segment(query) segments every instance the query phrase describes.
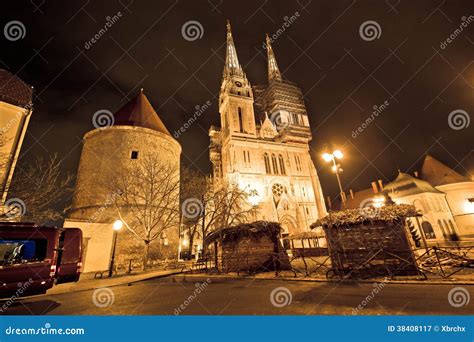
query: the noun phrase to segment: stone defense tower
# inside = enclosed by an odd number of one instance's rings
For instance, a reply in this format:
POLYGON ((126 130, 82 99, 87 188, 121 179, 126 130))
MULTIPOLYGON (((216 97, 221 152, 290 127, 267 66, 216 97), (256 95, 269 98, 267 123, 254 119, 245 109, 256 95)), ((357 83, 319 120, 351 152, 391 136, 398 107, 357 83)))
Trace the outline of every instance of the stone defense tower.
POLYGON ((0 210, 3 209, 16 164, 32 112, 32 104, 33 88, 14 75, 5 70, 0 69, 0 193, 1 197, 0 210))
POLYGON ((268 84, 260 86, 252 86, 239 63, 229 21, 227 27, 227 46, 225 63, 219 99, 219 108, 221 127, 211 127, 209 131, 210 139, 210 155, 215 180, 235 184, 252 195, 251 201, 258 206, 257 219, 270 220, 280 222, 284 229, 283 236, 290 234, 309 230, 310 224, 326 214, 324 199, 318 176, 310 155, 309 143, 312 139, 312 135, 302 91, 293 83, 283 79, 280 71, 268 35, 266 42, 268 65, 268 84))
MULTIPOLYGON (((136 163, 146 156, 156 154, 162 161, 179 167, 181 150, 181 146, 171 135, 153 108, 142 90, 138 95, 114 114, 114 122, 113 126, 95 129, 85 134, 83 148, 80 161, 72 207, 69 212, 65 227, 78 227, 83 230, 85 245, 84 272, 89 272, 108 269, 111 255, 113 233, 112 223, 119 218, 114 206, 115 197, 119 194, 114 194, 110 186, 132 167, 136 163)), ((125 236, 125 229, 119 233, 119 247, 126 248, 120 244, 120 235, 125 236)))

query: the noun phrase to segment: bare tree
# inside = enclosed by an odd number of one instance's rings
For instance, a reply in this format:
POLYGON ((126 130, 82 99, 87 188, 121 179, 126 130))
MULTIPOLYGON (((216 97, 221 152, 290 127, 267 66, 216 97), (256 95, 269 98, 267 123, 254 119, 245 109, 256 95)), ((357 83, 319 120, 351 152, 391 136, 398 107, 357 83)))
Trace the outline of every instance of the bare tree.
POLYGON ((10 206, 6 206, 1 218, 30 221, 40 224, 50 221, 58 220, 64 217, 65 210, 64 204, 68 199, 73 191, 72 184, 73 177, 69 173, 64 174, 62 171, 62 164, 57 155, 53 155, 48 160, 38 157, 34 163, 28 165, 24 168, 17 167, 9 190, 7 204, 11 201, 14 205, 10 206), (18 202, 24 202, 24 208, 18 207, 18 202))
POLYGON ((150 243, 160 238, 166 229, 177 228, 179 220, 179 166, 165 162, 156 154, 143 156, 128 172, 121 175, 112 185, 114 191, 119 194, 116 199, 115 205, 121 220, 133 236, 144 243, 143 260, 143 269, 146 269, 149 257, 150 243))
MULTIPOLYGON (((204 211, 201 225, 201 229, 203 240, 213 231, 222 227, 226 227, 242 223, 251 221, 255 214, 256 208, 249 203, 249 194, 247 191, 240 189, 237 185, 225 182, 215 184, 210 178, 206 183, 206 191, 203 200, 203 207, 204 211)), ((204 251, 207 246, 203 246, 204 251)))
POLYGON ((188 255, 191 256, 195 237, 199 232, 201 226, 203 209, 202 204, 202 200, 205 196, 207 187, 206 186, 208 177, 194 170, 183 168, 181 172, 181 190, 180 195, 182 212, 181 219, 181 226, 183 230, 182 233, 186 234, 189 238, 188 255), (198 204, 197 209, 190 214, 188 206, 190 202, 189 201, 194 199, 198 204))

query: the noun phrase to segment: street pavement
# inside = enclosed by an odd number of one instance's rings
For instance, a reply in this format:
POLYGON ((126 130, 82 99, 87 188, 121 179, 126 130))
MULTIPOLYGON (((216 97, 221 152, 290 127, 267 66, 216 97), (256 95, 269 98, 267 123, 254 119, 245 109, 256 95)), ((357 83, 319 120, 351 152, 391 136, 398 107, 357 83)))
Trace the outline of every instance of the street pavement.
POLYGON ((148 280, 117 286, 77 292, 44 295, 15 300, 3 313, 10 315, 150 315, 293 315, 351 315, 355 313, 363 315, 472 315, 474 311, 474 299, 469 301, 470 295, 474 293, 474 285, 399 284, 339 283, 278 280, 213 278, 180 275, 148 280), (462 292, 469 302, 459 306, 459 302, 449 303, 448 292, 457 287, 463 288, 462 292))

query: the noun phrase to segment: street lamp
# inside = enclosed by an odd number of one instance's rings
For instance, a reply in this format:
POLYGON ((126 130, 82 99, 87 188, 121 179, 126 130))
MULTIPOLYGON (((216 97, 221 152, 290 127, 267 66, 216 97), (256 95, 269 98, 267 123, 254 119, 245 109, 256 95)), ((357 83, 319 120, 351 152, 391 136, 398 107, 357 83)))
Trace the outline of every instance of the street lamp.
POLYGON ((340 150, 336 150, 331 153, 325 153, 322 155, 323 159, 327 162, 332 162, 332 170, 336 175, 340 192, 341 199, 344 207, 345 207, 346 201, 345 194, 343 191, 342 185, 340 177, 340 173, 342 170, 339 165, 336 161, 336 159, 341 159, 343 158, 343 154, 340 150))
POLYGON ((110 264, 108 277, 112 277, 113 273, 114 264, 116 247, 118 232, 122 227, 123 226, 123 222, 120 220, 116 220, 113 224, 113 237, 112 254, 110 264))

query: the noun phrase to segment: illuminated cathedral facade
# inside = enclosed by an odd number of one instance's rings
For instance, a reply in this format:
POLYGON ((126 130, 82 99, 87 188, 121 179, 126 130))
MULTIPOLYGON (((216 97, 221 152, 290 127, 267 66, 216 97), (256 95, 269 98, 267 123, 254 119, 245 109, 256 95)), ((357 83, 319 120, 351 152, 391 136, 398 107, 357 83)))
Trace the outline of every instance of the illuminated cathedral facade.
POLYGON ((269 37, 265 38, 268 61, 268 85, 252 86, 239 62, 229 22, 227 28, 227 43, 225 63, 219 99, 220 127, 211 127, 209 131, 210 139, 210 158, 213 165, 213 174, 216 182, 223 181, 236 185, 248 192, 251 204, 257 208, 256 219, 281 222, 285 235, 309 230, 309 225, 327 213, 318 174, 311 158, 309 145, 312 135, 302 91, 293 83, 282 78, 269 37))

